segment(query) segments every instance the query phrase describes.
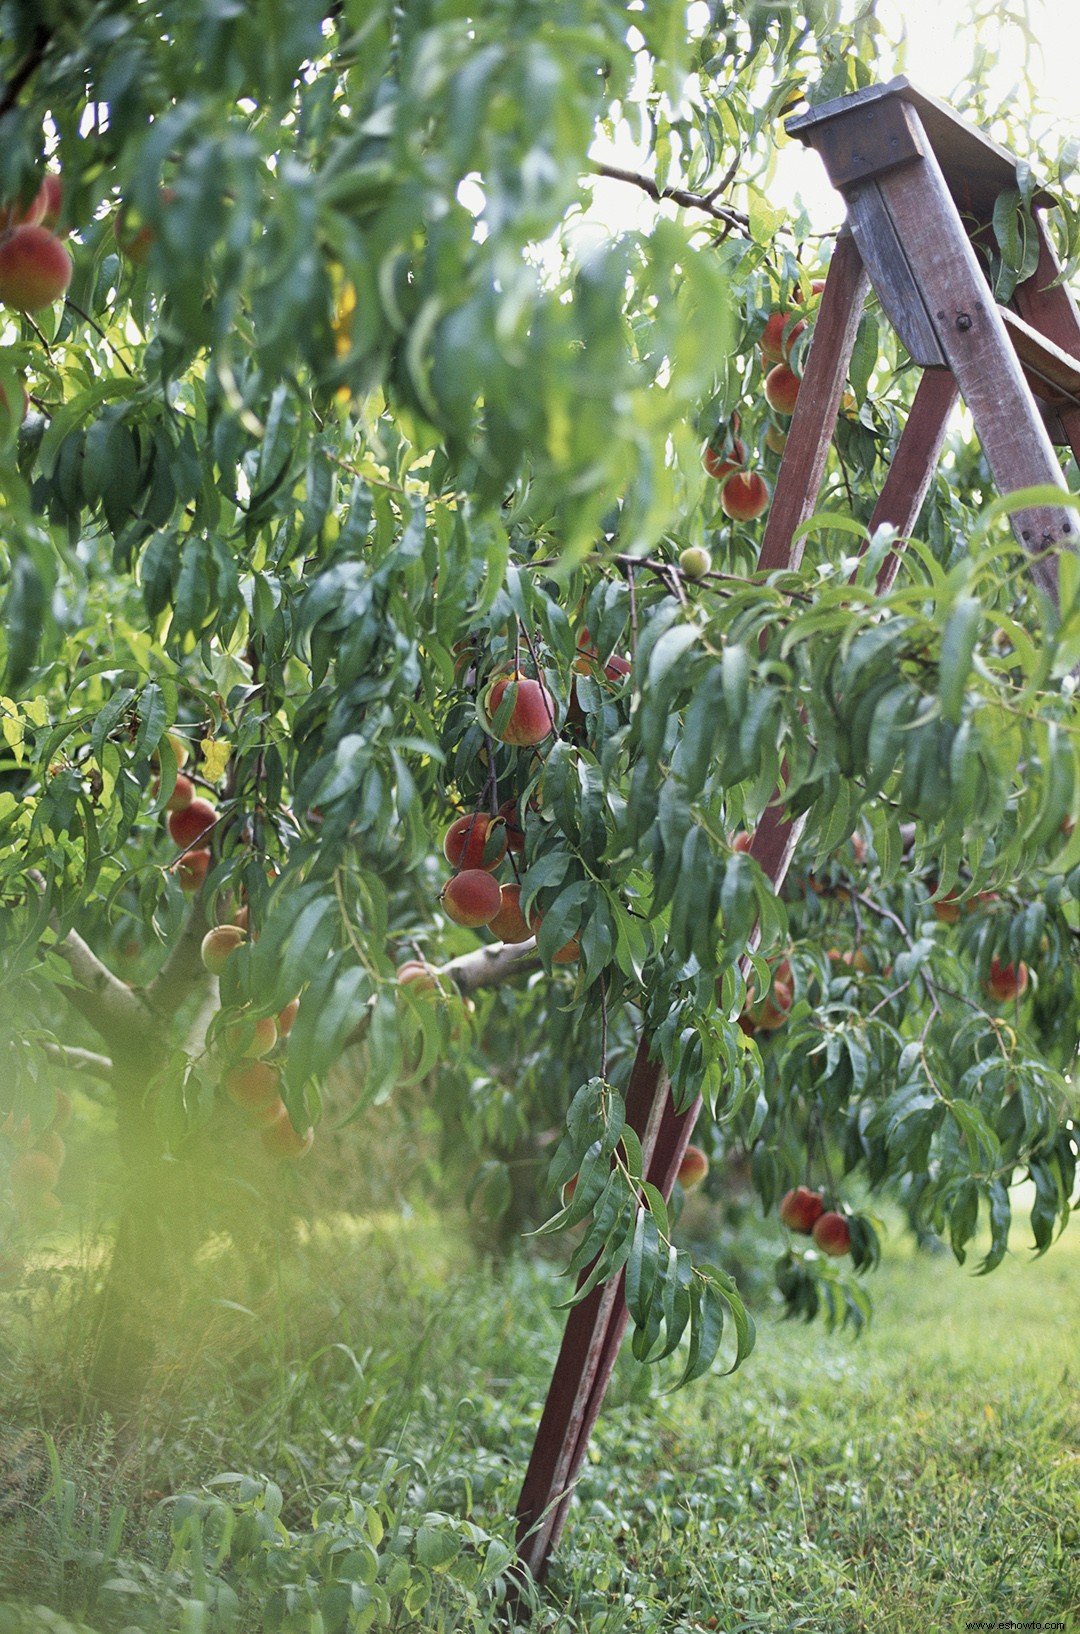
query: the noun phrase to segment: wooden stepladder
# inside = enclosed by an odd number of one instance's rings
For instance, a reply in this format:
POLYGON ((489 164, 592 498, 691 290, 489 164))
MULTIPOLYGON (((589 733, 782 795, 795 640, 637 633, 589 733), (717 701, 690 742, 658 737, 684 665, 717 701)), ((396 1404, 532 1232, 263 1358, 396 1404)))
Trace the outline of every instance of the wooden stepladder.
MULTIPOLYGON (((997 305, 976 246, 992 244, 992 216, 999 196, 1016 188, 1016 158, 899 77, 825 104, 789 121, 786 129, 818 152, 847 205, 847 222, 832 258, 759 556, 760 571, 797 567, 803 551, 797 530, 815 511, 864 304, 871 285, 907 353, 924 371, 868 527, 892 524, 899 539, 879 571, 878 587, 886 590, 896 576, 903 539, 913 530, 940 456, 949 417, 959 396, 967 405, 996 486, 1002 495, 1042 484, 1066 490, 1052 438, 1069 445, 1080 462, 1080 314, 1059 278, 1060 266, 1037 208, 1050 200, 1035 194, 1038 267, 1005 307, 997 305)), ((570 1314, 517 1508, 519 1559, 539 1579, 562 1532, 573 1488, 628 1319, 621 1278, 594 1290, 570 1314)), ((667 1198, 698 1115, 700 1101, 677 1114, 668 1082, 643 1037, 630 1077, 626 1116, 642 1142, 644 1173, 667 1198)), ((1052 504, 1016 511, 1011 519, 1035 584, 1058 606, 1057 554, 1080 544, 1076 513, 1052 504)), ((779 890, 803 825, 786 821, 779 805, 768 807, 752 838, 750 852, 779 890)))

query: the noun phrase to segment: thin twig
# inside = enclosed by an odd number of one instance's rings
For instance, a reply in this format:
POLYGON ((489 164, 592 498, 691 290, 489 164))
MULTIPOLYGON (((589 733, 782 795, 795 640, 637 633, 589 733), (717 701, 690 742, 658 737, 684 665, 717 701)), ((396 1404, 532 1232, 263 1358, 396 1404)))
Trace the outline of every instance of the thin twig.
POLYGON ((660 188, 656 182, 642 173, 602 163, 597 163, 592 167, 597 175, 637 187, 657 202, 670 201, 684 208, 698 209, 724 225, 729 231, 738 230, 743 236, 749 236, 749 218, 728 206, 721 206, 714 203, 715 194, 699 194, 686 189, 669 187, 660 188))

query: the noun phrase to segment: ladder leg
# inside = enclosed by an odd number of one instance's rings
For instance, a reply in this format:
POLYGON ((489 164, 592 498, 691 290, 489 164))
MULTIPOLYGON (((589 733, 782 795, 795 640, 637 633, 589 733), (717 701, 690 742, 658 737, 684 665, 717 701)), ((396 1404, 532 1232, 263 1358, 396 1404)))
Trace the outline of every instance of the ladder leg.
MULTIPOLYGON (((956 383, 949 370, 935 369, 924 372, 869 524, 871 533, 885 523, 891 524, 902 537, 908 535, 914 527, 928 492, 940 455, 949 418, 958 399, 956 383)), ((887 591, 895 580, 900 561, 900 549, 894 549, 884 559, 876 582, 879 593, 887 591)))
MULTIPOLYGON (((1060 265, 1042 215, 1036 212, 1035 219, 1039 235, 1040 253, 1035 274, 1016 289, 1016 306, 1021 316, 1068 353, 1080 360, 1080 318, 1075 301, 1066 286, 1056 282, 1060 273, 1060 265)), ((1080 464, 1080 407, 1066 407, 1057 412, 1074 457, 1080 464)))
MULTIPOLYGON (((627 1317, 621 1276, 601 1285, 570 1311, 517 1507, 518 1554, 520 1560, 538 1580, 561 1533, 570 1497, 610 1375, 627 1317)), ((627 1090, 627 1119, 640 1138, 647 1168, 665 1106, 671 1099, 669 1081, 659 1065, 649 1060, 648 1040, 641 1039, 627 1090)))
POLYGON ((789 430, 759 557, 758 571, 797 566, 802 557, 803 541, 792 542, 797 528, 814 513, 869 281, 853 237, 846 233, 840 235, 831 260, 803 376, 789 430))
MULTIPOLYGON (((849 198, 860 194, 860 185, 876 189, 920 289, 944 355, 968 407, 998 490, 1004 495, 1036 484, 1066 488, 1057 458, 979 264, 936 161, 930 155, 916 164, 907 164, 847 190, 849 198)), ((1075 547, 1077 528, 1070 511, 1050 505, 1017 512, 1011 520, 1020 542, 1033 558, 1030 573, 1040 587, 1057 605, 1057 549, 1075 547)))

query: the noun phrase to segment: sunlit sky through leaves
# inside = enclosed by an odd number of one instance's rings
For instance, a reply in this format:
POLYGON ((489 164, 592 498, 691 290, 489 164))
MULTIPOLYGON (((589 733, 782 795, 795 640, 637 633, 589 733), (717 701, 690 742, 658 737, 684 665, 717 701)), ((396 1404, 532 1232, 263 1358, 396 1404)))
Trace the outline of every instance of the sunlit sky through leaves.
MULTIPOLYGON (((1080 57, 1080 0, 1013 0, 1004 6, 985 0, 879 0, 877 11, 889 43, 883 46, 878 77, 884 81, 901 71, 921 90, 962 108, 975 64, 983 83, 986 111, 1001 110, 990 133, 1003 144, 1028 157, 1031 136, 1054 157, 1070 138, 1080 140, 1080 96, 1077 73, 1080 57)), ((778 128, 777 167, 768 184, 772 203, 787 209, 798 196, 807 207, 814 228, 822 233, 836 228, 843 216, 842 202, 829 186, 816 156, 797 143, 786 141, 778 128)), ((643 194, 635 194, 622 183, 598 181, 587 219, 598 232, 648 227, 657 209, 643 194)), ((649 170, 647 148, 640 145, 641 126, 629 118, 613 142, 601 141, 594 147, 595 158, 630 169, 649 170)), ((700 0, 699 27, 707 27, 708 7, 700 0)), ((692 3, 687 11, 693 28, 699 7, 692 3)), ((592 236, 584 220, 584 238, 592 236)))

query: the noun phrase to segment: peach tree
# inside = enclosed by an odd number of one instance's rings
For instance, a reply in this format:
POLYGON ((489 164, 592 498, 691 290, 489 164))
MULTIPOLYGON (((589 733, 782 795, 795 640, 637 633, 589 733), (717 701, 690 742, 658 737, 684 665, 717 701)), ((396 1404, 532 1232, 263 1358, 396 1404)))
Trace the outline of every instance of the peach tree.
MULTIPOLYGON (((688 1376, 712 1364, 728 1310, 741 1359, 753 1332, 733 1279, 671 1244, 673 1207, 643 1180, 623 1096, 636 1040, 647 1036, 681 1106, 702 1094, 707 1155, 747 1157, 765 1210, 802 1184, 844 1227, 821 1252, 799 1227, 777 1270, 790 1310, 861 1320, 867 1303, 857 1276, 879 1252, 869 1197, 887 1191, 963 1255, 985 1219, 988 1270, 1007 1249, 1013 1181, 1029 1179, 1033 1245, 1043 1251, 1069 1214, 1076 1154, 1069 1085, 1077 1029, 1077 579, 1065 561, 1060 616, 1031 591, 973 454, 957 442, 891 592, 875 595, 874 573, 891 541, 865 527, 910 394, 901 357, 874 311, 864 317, 825 486, 799 571, 755 573, 760 524, 734 495, 769 493, 786 432, 771 371, 801 376, 830 246, 769 202, 782 114, 878 78, 883 48, 871 7, 848 27, 830 5, 688 7, 671 0, 385 5, 378 0, 33 4, 0 3, 0 468, 3 474, 0 818, 5 1057, 0 1113, 4 1229, 23 1243, 64 1203, 62 1126, 73 1087, 114 1106, 125 1177, 95 1370, 107 1392, 153 1351, 147 1293, 188 1238, 208 1153, 257 1147, 269 1164, 318 1145, 327 1076, 346 1067, 358 1151, 366 1110, 417 1083, 493 1209, 513 1201, 511 1151, 532 1132, 560 1127, 547 1190, 551 1230, 587 1220, 569 1268, 604 1277, 627 1265, 639 1356, 667 1354, 689 1333, 688 1376), (740 841, 774 802, 807 821, 794 870, 778 895, 740 841), (615 193, 650 214, 619 220, 615 193), (49 175, 50 212, 30 220, 49 175)), ((1026 250, 1007 208, 987 276, 1015 277, 1026 250)))

